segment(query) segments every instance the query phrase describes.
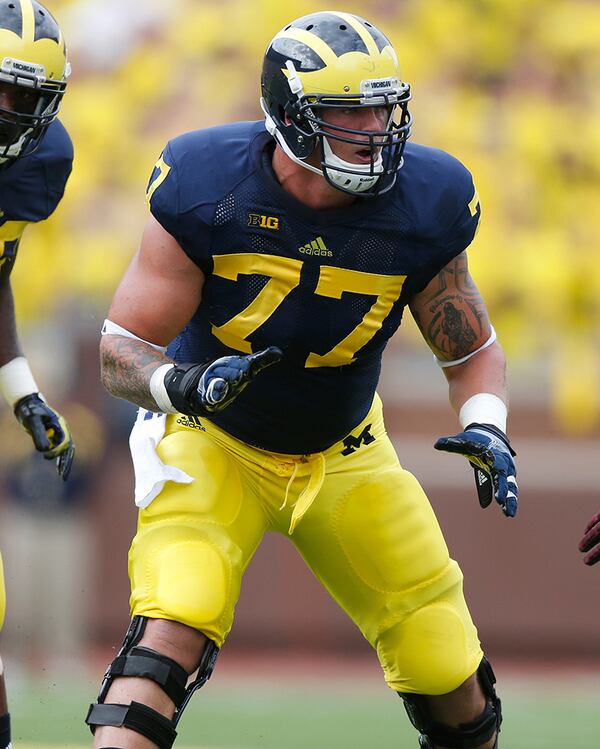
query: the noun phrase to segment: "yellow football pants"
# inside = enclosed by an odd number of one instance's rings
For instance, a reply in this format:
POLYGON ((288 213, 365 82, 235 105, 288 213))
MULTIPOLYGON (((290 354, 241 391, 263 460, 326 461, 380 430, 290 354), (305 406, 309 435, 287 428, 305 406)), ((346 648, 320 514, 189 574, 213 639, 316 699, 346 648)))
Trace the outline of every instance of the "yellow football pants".
POLYGON ((439 695, 453 690, 475 672, 483 655, 462 591, 462 574, 456 562, 451 560, 435 515, 417 479, 402 468, 385 431, 380 400, 377 396, 369 414, 350 436, 321 453, 304 456, 275 454, 256 449, 236 440, 205 419, 197 420, 175 415, 167 417, 167 430, 156 451, 163 462, 180 468, 195 479, 191 484, 167 483, 161 493, 139 514, 138 529, 129 553, 132 614, 179 621, 203 632, 220 647, 230 631, 244 571, 267 530, 288 534, 313 572, 376 650, 389 687, 397 691, 439 695))

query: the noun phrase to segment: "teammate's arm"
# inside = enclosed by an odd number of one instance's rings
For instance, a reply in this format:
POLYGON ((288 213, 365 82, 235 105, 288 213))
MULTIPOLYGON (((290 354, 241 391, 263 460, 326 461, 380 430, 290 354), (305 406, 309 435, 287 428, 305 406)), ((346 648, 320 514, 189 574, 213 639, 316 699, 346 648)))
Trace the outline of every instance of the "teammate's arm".
POLYGON ((19 345, 10 276, 14 262, 14 254, 9 257, 0 258, 0 389, 19 422, 31 437, 35 447, 47 460, 56 460, 57 473, 64 481, 69 477, 74 455, 74 446, 66 420, 54 409, 48 405, 40 394, 28 364, 21 351, 19 345))
POLYGON ((458 415, 464 431, 452 437, 442 438, 436 442, 436 449, 463 454, 473 465, 480 504, 486 508, 494 497, 508 517, 516 515, 518 490, 515 478, 514 454, 506 435, 507 405, 508 401, 504 354, 495 337, 484 302, 469 272, 466 251, 451 261, 410 303, 411 312, 425 339, 434 353, 448 381, 450 402, 458 415))
POLYGON ((0 267, 0 367, 17 357, 22 355, 20 349, 17 335, 13 296, 10 278, 10 271, 12 267, 12 263, 5 261, 0 267))
POLYGON ((161 351, 185 327, 200 304, 204 279, 201 269, 187 256, 174 238, 151 216, 148 220, 139 250, 133 259, 113 299, 108 319, 130 335, 111 334, 103 335, 101 343, 102 382, 113 395, 126 399, 148 410, 202 415, 227 406, 262 368, 278 361, 282 354, 273 348, 247 356, 227 356, 208 363, 176 364, 161 351))

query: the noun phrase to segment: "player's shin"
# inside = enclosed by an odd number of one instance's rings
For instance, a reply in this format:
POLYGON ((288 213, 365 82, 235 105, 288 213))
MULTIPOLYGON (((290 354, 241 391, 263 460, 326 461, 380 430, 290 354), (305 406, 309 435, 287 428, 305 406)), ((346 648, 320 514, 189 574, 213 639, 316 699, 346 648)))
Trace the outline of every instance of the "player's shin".
MULTIPOLYGON (((199 663, 191 672, 198 670, 194 679, 188 686, 188 671, 172 658, 151 648, 140 645, 148 619, 137 615, 132 621, 120 652, 110 665, 104 677, 97 703, 91 705, 85 720, 94 734, 99 727, 112 727, 118 729, 128 729, 148 741, 139 744, 145 746, 149 740, 159 749, 171 749, 177 735, 176 726, 187 704, 196 690, 203 686, 211 676, 218 652, 216 645, 208 639, 199 663), (167 698, 160 701, 160 706, 173 703, 166 716, 163 711, 131 698, 129 704, 105 702, 115 680, 124 677, 130 677, 151 681, 167 698)), ((115 741, 114 732, 110 734, 110 741, 115 741)), ((140 692, 148 693, 143 688, 140 692)))
POLYGON ((484 656, 477 670, 477 678, 485 696, 486 704, 482 713, 472 721, 454 726, 450 726, 440 722, 432 715, 427 696, 407 693, 398 693, 404 702, 405 709, 412 724, 419 732, 419 749, 498 749, 498 736, 502 720, 501 702, 495 691, 495 676, 491 666, 484 656))

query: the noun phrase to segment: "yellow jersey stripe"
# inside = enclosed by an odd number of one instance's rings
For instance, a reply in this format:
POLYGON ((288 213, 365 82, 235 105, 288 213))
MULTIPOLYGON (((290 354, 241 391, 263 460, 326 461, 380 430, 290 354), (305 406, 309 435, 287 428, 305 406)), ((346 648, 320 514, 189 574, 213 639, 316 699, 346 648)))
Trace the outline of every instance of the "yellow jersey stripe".
POLYGON ((146 196, 146 200, 149 206, 153 194, 166 178, 171 170, 171 166, 166 163, 162 155, 161 156, 155 166, 159 171, 159 173, 151 184, 149 185, 146 196))
POLYGON ((476 188, 474 188, 474 194, 472 200, 468 204, 468 206, 471 216, 475 216, 477 212, 477 207, 480 202, 478 193, 476 188))

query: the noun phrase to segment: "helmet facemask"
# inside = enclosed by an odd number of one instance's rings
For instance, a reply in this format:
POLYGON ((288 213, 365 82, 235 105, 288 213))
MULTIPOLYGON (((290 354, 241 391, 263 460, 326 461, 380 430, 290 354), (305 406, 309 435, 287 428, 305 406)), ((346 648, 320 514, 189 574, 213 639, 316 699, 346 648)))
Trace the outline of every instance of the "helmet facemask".
POLYGON ((66 70, 64 81, 45 80, 41 66, 27 64, 5 57, 0 68, 0 87, 11 99, 10 106, 0 106, 0 163, 17 158, 25 152, 34 149, 45 131, 58 114, 62 97, 66 88, 66 70))
MULTIPOLYGON (((411 118, 408 109, 410 90, 407 84, 395 81, 392 92, 374 95, 352 94, 336 96, 326 95, 302 95, 298 101, 296 123, 302 123, 299 129, 309 129, 320 152, 320 171, 328 182, 335 188, 348 193, 365 197, 380 194, 390 189, 395 181, 396 173, 401 166, 405 143, 410 134, 411 118), (327 122, 327 113, 336 109, 355 110, 374 107, 384 108, 387 114, 383 130, 364 130, 327 122), (346 143, 365 151, 364 157, 369 160, 361 163, 342 159, 336 153, 335 143, 346 143)), ((305 160, 300 161, 304 167, 310 166, 305 160)))

